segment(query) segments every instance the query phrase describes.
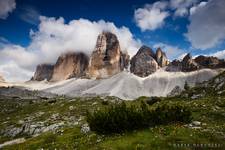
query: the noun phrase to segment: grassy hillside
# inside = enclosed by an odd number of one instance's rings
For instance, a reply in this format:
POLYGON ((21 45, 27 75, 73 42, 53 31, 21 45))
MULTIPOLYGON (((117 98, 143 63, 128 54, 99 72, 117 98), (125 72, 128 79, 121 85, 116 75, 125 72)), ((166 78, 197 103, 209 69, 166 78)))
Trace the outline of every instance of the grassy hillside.
MULTIPOLYGON (((0 143, 20 138, 25 138, 25 142, 18 144, 4 146, 3 149, 59 149, 115 149, 176 149, 174 148, 183 149, 208 149, 224 149, 225 133, 225 73, 222 74, 205 83, 200 84, 196 87, 189 89, 178 96, 174 97, 161 98, 161 99, 149 107, 156 107, 164 103, 172 105, 179 104, 189 108, 192 113, 192 123, 172 123, 165 125, 160 125, 118 134, 105 135, 96 133, 88 130, 86 118, 86 112, 106 108, 116 104, 121 103, 121 100, 115 97, 74 98, 58 97, 37 100, 27 99, 26 100, 13 97, 1 97, 0 102, 1 109, 0 112, 0 143), (205 144, 206 145, 193 145, 190 144, 205 144), (6 135, 11 132, 15 134, 6 135), (181 144, 189 144, 185 146, 181 144)), ((148 101, 148 97, 142 97, 133 101, 126 101, 126 105, 140 105, 140 101, 148 101)))

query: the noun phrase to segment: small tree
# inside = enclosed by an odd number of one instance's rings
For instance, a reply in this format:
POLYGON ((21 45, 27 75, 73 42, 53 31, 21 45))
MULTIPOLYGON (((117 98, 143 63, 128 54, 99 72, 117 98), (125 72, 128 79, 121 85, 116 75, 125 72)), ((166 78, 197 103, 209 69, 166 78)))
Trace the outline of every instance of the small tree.
POLYGON ((190 89, 190 87, 188 83, 186 82, 188 81, 185 81, 184 88, 186 91, 190 89))

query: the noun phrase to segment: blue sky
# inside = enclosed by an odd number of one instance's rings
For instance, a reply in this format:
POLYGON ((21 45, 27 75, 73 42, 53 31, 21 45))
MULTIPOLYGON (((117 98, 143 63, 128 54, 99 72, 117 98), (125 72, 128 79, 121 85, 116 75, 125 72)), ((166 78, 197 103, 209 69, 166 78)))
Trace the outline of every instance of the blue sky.
POLYGON ((40 0, 36 1, 32 0, 16 0, 16 8, 14 12, 10 14, 6 20, 0 19, 0 36, 5 38, 11 42, 15 44, 19 44, 23 46, 29 45, 31 39, 29 35, 30 29, 37 30, 39 22, 37 18, 24 18, 20 16, 25 16, 30 12, 25 9, 32 9, 40 15, 51 17, 63 17, 67 23, 71 20, 82 18, 88 19, 92 21, 97 21, 103 19, 103 20, 112 22, 118 27, 122 26, 126 26, 130 29, 134 36, 142 40, 144 44, 151 46, 155 42, 163 42, 169 44, 177 45, 184 48, 188 48, 190 46, 188 42, 187 43, 182 34, 186 32, 186 27, 188 22, 188 18, 182 18, 176 19, 168 18, 166 19, 167 23, 164 27, 153 31, 148 31, 142 32, 135 22, 134 18, 134 14, 135 10, 142 7, 146 4, 151 4, 157 1, 147 0, 121 0, 120 2, 99 0, 85 0, 79 1, 67 0, 63 1, 57 0, 40 0), (34 23, 30 23, 27 19, 35 20, 34 23))
POLYGON ((82 51, 91 51, 97 33, 103 30, 115 31, 121 41, 122 48, 128 50, 130 55, 134 55, 140 46, 144 44, 154 49, 160 46, 165 51, 171 60, 176 58, 185 53, 191 52, 193 56, 201 54, 214 55, 224 59, 225 41, 225 10, 224 12, 225 2, 221 0, 163 0, 159 1, 155 0, 123 0, 119 1, 111 0, 107 1, 101 0, 63 0, 0 0, 0 61, 0 73, 12 80, 16 72, 22 72, 19 79, 28 78, 33 72, 37 64, 42 62, 47 63, 53 63, 60 53, 73 48, 82 51), (68 33, 80 35, 83 29, 87 38, 90 43, 85 45, 79 44, 85 41, 85 38, 81 38, 75 35, 70 35, 68 33), (75 38, 73 42, 67 39, 77 37, 77 44, 71 45, 71 43, 76 43, 75 38), (60 43, 58 47, 53 44, 60 43), (44 56, 49 54, 54 56, 44 56), (89 38, 88 32, 91 34, 89 38), (29 61, 29 65, 25 64, 29 61), (80 29, 77 32, 76 28, 80 29), (27 60, 27 62, 22 61, 27 60))
POLYGON ((92 21, 97 21, 101 19, 108 21, 113 22, 118 26, 125 26, 129 27, 132 32, 138 35, 140 34, 140 30, 135 25, 133 18, 134 10, 139 7, 143 6, 147 2, 143 0, 134 1, 136 0, 124 0, 120 2, 110 1, 105 2, 104 0, 84 0, 78 1, 70 0, 66 0, 62 2, 61 0, 36 0, 38 1, 30 0, 17 0, 16 3, 17 7, 14 12, 10 14, 6 20, 0 20, 0 35, 5 38, 14 43, 24 45, 22 46, 26 46, 30 43, 29 33, 30 29, 37 29, 38 21, 37 24, 31 24, 25 20, 21 18, 21 15, 27 15, 27 13, 24 9, 29 8, 34 10, 40 15, 51 17, 63 17, 67 22, 71 20, 82 18, 88 19, 92 21))

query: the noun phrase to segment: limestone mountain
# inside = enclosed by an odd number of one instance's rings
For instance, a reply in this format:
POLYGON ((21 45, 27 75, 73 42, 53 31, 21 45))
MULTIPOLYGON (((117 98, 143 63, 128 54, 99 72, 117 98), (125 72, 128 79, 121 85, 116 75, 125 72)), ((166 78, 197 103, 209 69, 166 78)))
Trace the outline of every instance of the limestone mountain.
POLYGON ((80 52, 80 53, 71 52, 63 54, 59 57, 55 65, 43 64, 37 66, 36 71, 31 80, 41 81, 46 79, 49 81, 58 81, 76 77, 100 78, 109 77, 118 73, 128 68, 129 63, 130 59, 128 53, 121 51, 119 42, 115 34, 108 32, 103 32, 98 36, 95 48, 90 58, 85 54, 80 52))
POLYGON ((36 70, 33 77, 32 76, 31 80, 40 81, 45 80, 49 81, 51 79, 53 71, 54 66, 50 64, 41 64, 37 66, 36 69, 36 70))
POLYGON ((199 56, 194 59, 196 63, 198 63, 201 68, 209 68, 213 69, 218 68, 224 68, 225 66, 225 61, 222 59, 218 59, 217 57, 209 56, 203 56, 201 55, 199 56))
POLYGON ((225 61, 222 59, 218 59, 217 57, 209 56, 204 56, 200 55, 193 59, 191 55, 192 54, 187 54, 183 59, 182 61, 178 60, 175 60, 170 63, 166 69, 168 71, 176 71, 189 72, 201 69, 207 68, 211 69, 224 68, 225 66, 225 61))
POLYGON ((128 68, 130 61, 130 57, 128 53, 127 52, 123 52, 122 54, 121 52, 120 63, 120 68, 123 68, 128 69, 128 68))
POLYGON ((58 59, 55 65, 54 66, 53 72, 52 74, 51 81, 57 81, 64 80, 75 77, 80 77, 85 76, 86 71, 88 67, 88 65, 89 59, 87 55, 83 53, 79 53, 71 52, 70 53, 66 53, 61 55, 58 59))
POLYGON ((128 54, 124 53, 122 53, 119 42, 115 34, 108 32, 104 32, 98 36, 95 48, 90 58, 89 66, 88 69, 87 76, 93 78, 105 78, 116 74, 120 72, 125 68, 128 66, 129 58, 128 54))
POLYGON ((193 60, 191 54, 189 53, 183 58, 182 63, 182 71, 185 72, 195 71, 195 70, 199 69, 199 65, 193 60))
POLYGON ((38 65, 34 74, 34 75, 31 80, 40 81, 44 80, 51 81, 57 81, 64 80, 75 77, 80 77, 85 76, 86 71, 88 66, 89 59, 88 56, 83 53, 80 53, 71 52, 63 54, 58 58, 56 64, 52 65, 48 64, 44 64, 38 65))
POLYGON ((159 66, 155 59, 155 54, 152 50, 152 49, 146 46, 142 46, 138 51, 136 55, 132 58, 130 64, 131 64, 130 71, 136 75, 140 76, 141 77, 145 77, 155 72, 156 72, 159 67, 159 66))
POLYGON ((160 47, 155 52, 150 48, 146 46, 142 46, 137 52, 135 56, 130 59, 128 53, 121 50, 119 41, 116 35, 110 32, 102 32, 97 38, 96 44, 94 49, 90 57, 83 53, 79 53, 71 52, 63 54, 59 57, 55 65, 43 64, 37 66, 36 71, 32 79, 38 81, 46 80, 51 81, 59 81, 64 80, 75 77, 78 78, 82 77, 85 78, 95 78, 99 79, 106 78, 110 77, 121 72, 125 69, 129 70, 132 73, 140 77, 145 77, 155 72, 160 68, 167 68, 164 70, 171 72, 175 72, 179 71, 184 72, 188 72, 195 71, 201 69, 208 68, 212 69, 221 68, 225 68, 225 61, 214 57, 203 56, 199 56, 193 59, 191 54, 187 54, 182 60, 175 60, 170 63, 167 57, 165 51, 164 53, 160 47), (127 67, 130 65, 130 68, 127 67))
POLYGON ((166 55, 165 52, 162 51, 161 48, 158 48, 156 51, 156 60, 158 64, 160 67, 164 67, 168 65, 169 64, 169 60, 168 60, 166 55))
POLYGON ((189 53, 186 55, 185 56, 182 61, 178 60, 176 60, 172 61, 166 69, 168 71, 176 71, 189 72, 197 70, 200 68, 199 66, 192 57, 190 53, 189 53))

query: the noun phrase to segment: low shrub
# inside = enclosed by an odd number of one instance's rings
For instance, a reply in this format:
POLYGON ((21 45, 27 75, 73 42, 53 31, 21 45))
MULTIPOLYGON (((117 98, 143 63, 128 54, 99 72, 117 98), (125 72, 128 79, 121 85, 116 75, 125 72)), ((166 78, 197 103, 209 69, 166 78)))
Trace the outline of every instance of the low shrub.
POLYGON ((109 102, 106 100, 104 100, 100 103, 103 105, 109 105, 109 102))
POLYGON ((173 122, 189 122, 191 119, 191 113, 188 109, 183 106, 179 105, 172 105, 165 104, 157 106, 155 109, 150 109, 148 105, 144 102, 142 101, 140 105, 141 106, 135 105, 131 105, 129 106, 124 103, 119 104, 112 106, 107 107, 107 108, 95 111, 92 113, 88 112, 87 115, 87 121, 89 125, 91 130, 100 133, 104 134, 119 133, 148 127, 163 124, 167 124, 173 122))
POLYGON ((191 112, 187 107, 177 104, 162 104, 164 105, 160 105, 157 107, 152 111, 151 112, 152 118, 150 119, 152 123, 153 121, 155 125, 162 124, 167 124, 173 122, 182 122, 187 123, 191 121, 191 112))
POLYGON ((137 98, 136 101, 144 101, 148 99, 150 97, 143 96, 141 96, 137 98))
POLYGON ((146 102, 148 105, 152 105, 156 103, 156 102, 160 102, 161 100, 161 98, 159 97, 151 97, 147 99, 146 98, 146 102))

